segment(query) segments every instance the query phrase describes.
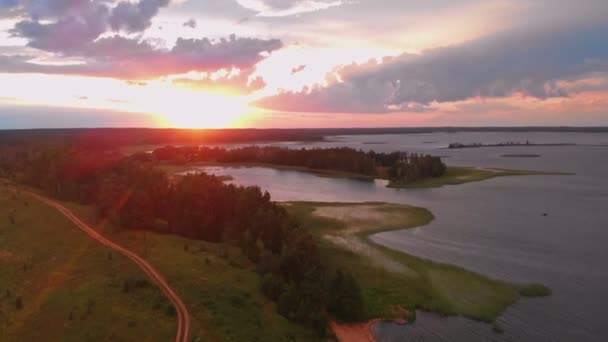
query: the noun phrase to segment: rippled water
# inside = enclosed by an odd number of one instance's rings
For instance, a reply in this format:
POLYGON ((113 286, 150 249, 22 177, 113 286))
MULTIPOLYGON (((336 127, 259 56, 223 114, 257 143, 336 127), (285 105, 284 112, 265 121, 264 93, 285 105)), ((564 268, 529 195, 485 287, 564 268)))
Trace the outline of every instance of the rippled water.
MULTIPOLYGON (((567 146, 555 147, 531 146, 450 150, 441 148, 452 142, 473 142, 496 143, 508 141, 542 143, 576 143, 582 145, 608 145, 608 134, 554 133, 435 133, 430 134, 358 136, 334 137, 330 142, 309 144, 305 146, 344 146, 381 151, 397 150, 427 152, 444 156, 448 165, 458 165, 572 172, 574 176, 531 176, 503 177, 481 182, 433 189, 399 190, 384 188, 384 181, 366 182, 344 179, 323 178, 304 173, 257 168, 209 168, 212 173, 233 175, 235 183, 260 186, 269 191, 276 200, 303 200, 355 202, 376 201, 410 204, 429 208, 437 218, 429 225, 421 228, 376 234, 371 239, 389 247, 429 259, 455 264, 497 278, 517 283, 540 282, 552 288, 553 296, 540 299, 523 299, 508 309, 498 320, 506 332, 500 335, 493 332, 490 326, 458 317, 443 318, 432 314, 421 313, 417 322, 409 326, 400 326, 384 323, 375 326, 375 333, 381 341, 608 341, 608 329, 605 310, 608 303, 608 146, 567 146), (501 154, 538 153, 540 158, 503 158, 501 154)), ((304 146, 298 144, 283 144, 292 147, 304 146)))

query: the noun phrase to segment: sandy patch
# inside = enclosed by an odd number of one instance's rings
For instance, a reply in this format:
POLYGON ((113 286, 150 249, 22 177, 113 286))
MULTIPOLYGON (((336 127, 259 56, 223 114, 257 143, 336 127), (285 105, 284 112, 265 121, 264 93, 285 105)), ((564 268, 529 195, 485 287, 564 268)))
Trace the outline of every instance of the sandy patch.
POLYGON ((372 320, 370 321, 352 324, 339 324, 333 321, 329 324, 332 330, 340 342, 375 342, 376 340, 372 332, 373 325, 382 320, 372 320))
POLYGON ((412 276, 417 276, 416 272, 412 270, 402 263, 392 258, 374 246, 368 243, 356 234, 362 232, 376 230, 380 227, 407 220, 408 214, 404 213, 397 213, 386 210, 382 210, 391 207, 383 204, 377 205, 356 205, 326 206, 317 207, 313 213, 316 216, 338 220, 343 222, 347 225, 346 229, 338 231, 334 233, 325 235, 324 238, 330 241, 340 247, 366 257, 375 265, 391 272, 406 273, 412 276))
POLYGON ((373 328, 376 323, 381 322, 393 322, 402 325, 407 324, 407 321, 403 319, 393 320, 374 319, 368 321, 350 324, 340 324, 334 321, 330 321, 330 327, 340 342, 375 342, 377 341, 373 333, 373 328))
POLYGON ((386 214, 378 210, 378 206, 368 205, 353 205, 351 206, 329 206, 319 207, 315 209, 314 214, 318 216, 335 219, 347 222, 356 221, 379 221, 385 219, 386 214))

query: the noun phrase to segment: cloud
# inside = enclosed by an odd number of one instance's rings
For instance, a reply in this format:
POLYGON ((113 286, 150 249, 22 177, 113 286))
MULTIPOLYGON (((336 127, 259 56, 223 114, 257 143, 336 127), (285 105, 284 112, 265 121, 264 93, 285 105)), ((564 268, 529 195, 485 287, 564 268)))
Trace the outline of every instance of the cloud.
POLYGON ((561 81, 573 81, 587 77, 590 73, 608 72, 608 25, 590 27, 564 28, 534 32, 514 31, 490 36, 463 44, 435 49, 418 54, 403 54, 394 58, 387 58, 382 64, 372 61, 366 64, 340 67, 327 77, 328 86, 319 85, 299 92, 286 92, 261 100, 259 105, 272 109, 291 111, 334 112, 377 112, 406 111, 435 103, 458 101, 476 97, 508 97, 516 93, 540 99, 568 96, 574 89, 571 85, 567 85, 561 81))
POLYGON ((264 17, 282 17, 324 10, 346 4, 348 2, 341 0, 236 0, 238 4, 245 8, 255 11, 257 16, 264 17))
POLYGON ((74 2, 74 7, 68 7, 65 5, 49 8, 43 7, 38 7, 32 8, 32 18, 19 21, 10 32, 14 36, 25 38, 29 41, 28 45, 35 48, 50 51, 61 51, 74 48, 93 41, 106 31, 107 27, 107 17, 110 13, 107 6, 89 1, 74 2), (57 16, 56 21, 46 22, 44 23, 39 20, 49 16, 57 16))
POLYGON ((253 76, 255 69, 242 70, 234 68, 230 70, 224 69, 211 73, 207 73, 174 79, 173 82, 175 84, 209 92, 216 92, 224 94, 239 95, 246 95, 262 89, 266 86, 265 80, 258 76, 253 76))
POLYGON ((144 30, 151 26, 151 19, 157 15, 161 7, 165 7, 169 4, 170 0, 141 0, 137 3, 133 3, 124 1, 118 4, 113 10, 109 19, 111 27, 115 31, 123 30, 129 32, 139 32, 144 30))
POLYGON ((293 68, 292 67, 291 74, 294 75, 301 72, 306 69, 307 66, 305 65, 301 65, 293 68))
POLYGON ((62 52, 80 47, 94 41, 108 31, 134 33, 141 32, 150 27, 152 18, 156 16, 161 8, 168 6, 170 0, 141 0, 136 3, 124 0, 113 6, 115 2, 103 0, 47 0, 43 1, 25 0, 2 0, 0 7, 16 18, 26 17, 15 24, 14 28, 9 32, 15 37, 28 39, 28 46, 43 50, 55 52, 62 52))
POLYGON ((264 58, 266 53, 282 48, 282 41, 274 39, 265 40, 250 38, 238 38, 233 35, 226 39, 212 40, 206 38, 200 39, 178 39, 173 49, 161 49, 157 48, 147 41, 115 35, 110 37, 102 38, 78 48, 69 50, 69 56, 75 56, 83 58, 87 63, 64 65, 50 65, 35 63, 32 56, 24 55, 0 55, 0 72, 19 73, 36 73, 69 74, 136 80, 145 80, 173 74, 180 74, 192 71, 211 72, 222 69, 230 69, 234 68, 248 70, 264 58))
MULTIPOLYGON (((40 73, 82 75, 137 80, 145 80, 173 74, 180 74, 192 71, 209 72, 224 69, 250 70, 269 53, 282 47, 281 40, 274 39, 238 38, 234 35, 220 39, 188 39, 178 38, 172 48, 161 48, 151 40, 142 39, 140 33, 147 29, 161 8, 169 5, 170 0, 141 0, 137 1, 119 0, 0 0, 0 9, 15 14, 17 22, 10 31, 13 36, 27 39, 28 50, 23 53, 17 50, 0 53, 0 71, 12 73, 40 73), (46 54, 58 62, 52 65, 41 61, 40 57, 46 54)), ((197 24, 193 19, 185 23, 193 27, 197 24)))
POLYGON ((197 21, 193 19, 189 19, 189 20, 183 23, 184 28, 185 27, 189 27, 193 29, 197 27, 197 21))

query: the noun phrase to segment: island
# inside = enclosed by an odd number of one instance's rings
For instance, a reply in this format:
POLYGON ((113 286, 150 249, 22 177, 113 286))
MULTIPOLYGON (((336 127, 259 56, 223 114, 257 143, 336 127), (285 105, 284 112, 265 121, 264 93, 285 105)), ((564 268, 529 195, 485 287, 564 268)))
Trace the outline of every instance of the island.
POLYGON ((574 146, 577 144, 567 143, 531 143, 530 141, 520 142, 513 142, 504 142, 493 144, 486 144, 478 142, 476 143, 450 143, 447 148, 451 149, 478 148, 487 147, 505 147, 528 146, 574 146))
POLYGON ((454 185, 484 180, 502 176, 545 175, 567 175, 564 173, 527 170, 514 170, 493 168, 449 167, 437 156, 403 152, 380 153, 372 151, 366 152, 349 148, 333 148, 291 149, 279 147, 266 147, 252 146, 229 149, 217 147, 182 146, 184 147, 166 146, 151 151, 156 159, 160 161, 164 169, 171 172, 187 171, 199 166, 220 166, 261 167, 308 172, 325 177, 342 177, 368 181, 378 179, 387 180, 387 186, 393 188, 419 188, 440 187, 446 185, 454 185))

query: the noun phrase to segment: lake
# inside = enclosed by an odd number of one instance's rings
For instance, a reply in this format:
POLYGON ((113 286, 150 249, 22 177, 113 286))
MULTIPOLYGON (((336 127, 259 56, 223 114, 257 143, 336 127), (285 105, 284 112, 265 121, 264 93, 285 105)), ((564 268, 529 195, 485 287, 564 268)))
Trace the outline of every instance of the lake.
POLYGON ((447 165, 508 168, 567 172, 576 173, 571 176, 522 176, 497 178, 481 182, 431 189, 387 189, 384 181, 367 182, 345 179, 324 178, 301 172, 256 168, 205 167, 209 173, 233 176, 236 184, 257 185, 270 192, 277 201, 295 201, 300 200, 354 202, 377 201, 415 205, 428 208, 437 218, 426 227, 377 234, 371 237, 376 242, 397 250, 432 260, 454 264, 496 278, 515 283, 542 283, 554 290, 551 298, 523 299, 508 309, 498 320, 505 331, 501 334, 494 333, 490 326, 458 317, 443 317, 421 312, 416 323, 408 326, 381 323, 374 327, 378 341, 607 341, 608 337, 605 310, 608 306, 608 148, 608 133, 474 133, 468 132, 395 135, 346 136, 332 137, 326 142, 273 144, 292 148, 345 146, 365 150, 422 152, 442 156, 447 165), (494 144, 508 141, 523 142, 528 140, 533 143, 574 143, 580 146, 530 146, 496 147, 451 150, 442 148, 453 142, 494 144), (538 158, 504 158, 503 154, 537 154, 538 158))

